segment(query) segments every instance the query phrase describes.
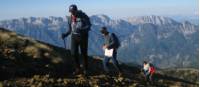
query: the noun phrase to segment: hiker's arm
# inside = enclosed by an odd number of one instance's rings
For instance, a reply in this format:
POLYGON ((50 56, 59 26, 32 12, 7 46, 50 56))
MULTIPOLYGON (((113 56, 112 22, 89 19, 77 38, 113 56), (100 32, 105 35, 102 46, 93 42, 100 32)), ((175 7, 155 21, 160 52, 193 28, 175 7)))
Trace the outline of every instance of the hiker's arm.
POLYGON ((110 44, 108 44, 107 48, 109 49, 113 48, 113 47, 115 43, 115 41, 112 33, 110 38, 111 40, 110 44))
POLYGON ((69 27, 66 33, 65 34, 66 37, 70 34, 72 30, 71 29, 69 24, 69 27))
POLYGON ((66 33, 67 37, 72 31, 71 20, 71 17, 68 17, 68 31, 66 33))
POLYGON ((68 36, 71 32, 72 31, 71 24, 71 18, 69 17, 67 17, 68 23, 68 29, 66 33, 63 33, 63 37, 62 35, 63 38, 68 36))
POLYGON ((90 29, 91 25, 92 25, 90 21, 90 18, 85 14, 83 14, 84 18, 83 16, 83 20, 85 24, 82 28, 83 29, 90 29))
POLYGON ((151 71, 151 68, 149 66, 148 73, 149 75, 151 71))

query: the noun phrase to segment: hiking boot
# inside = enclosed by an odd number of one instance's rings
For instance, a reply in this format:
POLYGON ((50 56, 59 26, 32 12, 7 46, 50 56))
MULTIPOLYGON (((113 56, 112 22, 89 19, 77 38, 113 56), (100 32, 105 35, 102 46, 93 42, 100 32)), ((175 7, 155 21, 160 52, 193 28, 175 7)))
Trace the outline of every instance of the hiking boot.
POLYGON ((123 75, 120 71, 118 74, 118 77, 122 77, 123 75))
POLYGON ((88 75, 88 71, 87 70, 83 70, 83 75, 86 76, 88 75))

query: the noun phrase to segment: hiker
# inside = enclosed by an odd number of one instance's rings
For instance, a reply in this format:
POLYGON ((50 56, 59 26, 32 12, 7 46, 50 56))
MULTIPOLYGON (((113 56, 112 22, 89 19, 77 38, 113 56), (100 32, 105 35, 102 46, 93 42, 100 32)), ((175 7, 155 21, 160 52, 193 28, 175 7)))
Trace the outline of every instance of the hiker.
POLYGON ((68 24, 69 28, 67 32, 62 34, 62 38, 64 39, 66 37, 71 34, 71 54, 74 59, 75 57, 75 62, 76 68, 74 72, 72 73, 75 75, 80 74, 81 72, 81 70, 79 58, 79 48, 80 46, 81 56, 83 59, 83 74, 87 74, 88 68, 88 42, 89 32, 91 25, 90 19, 89 18, 85 13, 80 10, 78 10, 77 6, 73 4, 69 6, 69 11, 71 14, 69 18, 68 19, 68 24))
POLYGON ((119 48, 120 44, 120 43, 117 36, 113 33, 110 33, 108 32, 106 27, 102 27, 101 29, 101 33, 103 34, 105 41, 103 47, 104 51, 106 49, 110 50, 108 49, 113 49, 113 52, 111 56, 106 56, 105 54, 105 57, 103 61, 103 66, 106 73, 107 74, 109 74, 108 64, 110 59, 111 59, 113 64, 114 64, 114 66, 117 70, 118 71, 118 75, 121 76, 122 74, 121 67, 120 69, 119 64, 117 60, 117 49, 119 48))
POLYGON ((148 61, 144 61, 143 64, 143 70, 145 77, 146 81, 148 81, 152 82, 153 81, 153 77, 155 72, 155 68, 152 64, 147 62, 148 61))

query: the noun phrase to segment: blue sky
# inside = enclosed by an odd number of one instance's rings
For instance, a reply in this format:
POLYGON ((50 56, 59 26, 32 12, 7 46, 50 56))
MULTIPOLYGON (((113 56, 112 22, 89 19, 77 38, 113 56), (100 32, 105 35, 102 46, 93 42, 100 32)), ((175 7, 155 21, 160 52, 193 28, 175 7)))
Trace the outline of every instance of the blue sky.
POLYGON ((105 14, 110 16, 111 17, 117 18, 134 16, 151 15, 159 15, 166 16, 170 15, 191 16, 198 15, 198 0, 0 0, 0 20, 7 19, 17 18, 22 17, 28 17, 32 16, 41 17, 56 16, 60 16, 62 17, 66 15, 69 15, 68 10, 68 6, 71 4, 77 4, 79 9, 83 10, 85 12, 89 15, 100 14, 105 14))

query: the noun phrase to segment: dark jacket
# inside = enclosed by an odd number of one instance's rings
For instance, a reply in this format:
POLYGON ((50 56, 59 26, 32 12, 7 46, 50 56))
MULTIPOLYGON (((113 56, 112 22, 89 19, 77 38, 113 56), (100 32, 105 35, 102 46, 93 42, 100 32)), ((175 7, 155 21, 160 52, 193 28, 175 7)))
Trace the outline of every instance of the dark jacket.
POLYGON ((114 33, 110 33, 112 34, 109 33, 108 35, 105 36, 105 43, 104 44, 108 46, 108 49, 117 49, 119 46, 118 47, 119 43, 117 40, 117 38, 114 33))
POLYGON ((83 12, 79 10, 80 11, 78 11, 76 16, 78 20, 77 19, 77 24, 75 28, 72 27, 72 20, 71 16, 69 17, 68 18, 68 24, 69 28, 67 32, 65 33, 67 37, 69 34, 73 34, 74 33, 82 35, 83 34, 88 33, 89 29, 90 31, 91 23, 89 17, 83 12), (79 24, 81 25, 78 25, 79 24))

